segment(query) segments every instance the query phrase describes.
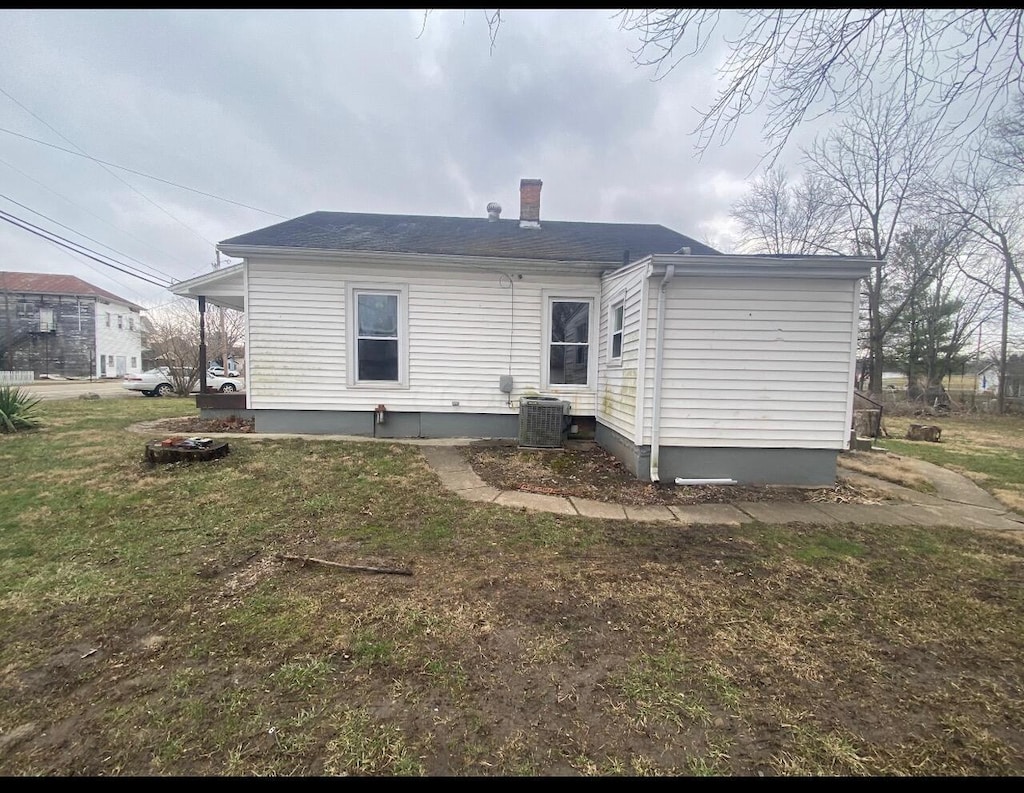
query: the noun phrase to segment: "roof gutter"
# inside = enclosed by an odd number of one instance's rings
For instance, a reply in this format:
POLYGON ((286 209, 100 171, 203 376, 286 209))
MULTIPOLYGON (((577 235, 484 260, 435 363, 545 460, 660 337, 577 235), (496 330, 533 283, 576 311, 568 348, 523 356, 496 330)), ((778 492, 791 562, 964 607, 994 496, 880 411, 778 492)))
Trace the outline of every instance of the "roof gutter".
POLYGON ((675 274, 675 264, 667 264, 665 270, 664 276, 659 286, 655 334, 656 332, 653 380, 653 395, 651 441, 650 472, 650 480, 655 483, 659 482, 660 424, 664 335, 666 292, 668 284, 675 274))

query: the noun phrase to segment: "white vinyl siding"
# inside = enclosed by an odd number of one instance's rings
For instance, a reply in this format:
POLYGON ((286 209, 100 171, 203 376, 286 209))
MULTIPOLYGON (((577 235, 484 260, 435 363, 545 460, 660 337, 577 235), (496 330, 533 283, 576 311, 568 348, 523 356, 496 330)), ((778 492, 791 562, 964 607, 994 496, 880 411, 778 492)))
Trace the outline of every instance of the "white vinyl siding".
MULTIPOLYGON (((666 302, 660 443, 675 446, 844 449, 848 440, 847 414, 851 387, 851 327, 856 327, 854 292, 857 283, 849 279, 676 277, 669 284, 666 302)), ((652 296, 646 313, 650 336, 647 355, 647 395, 652 387, 656 301, 652 296)), ((644 406, 644 443, 650 443, 651 401, 648 396, 644 406)))
POLYGON ((642 342, 641 323, 645 266, 636 266, 607 276, 603 279, 599 335, 601 347, 597 354, 599 358, 597 419, 607 426, 634 441, 639 441, 636 423, 636 412, 638 393, 640 353, 642 342), (623 309, 623 319, 621 356, 610 365, 606 362, 610 357, 612 306, 620 304, 623 309))
POLYGON ((596 296, 600 279, 596 276, 511 275, 472 269, 448 269, 447 262, 435 258, 416 268, 373 261, 366 264, 250 259, 246 278, 248 320, 247 377, 249 408, 372 411, 380 403, 392 411, 488 413, 517 413, 521 396, 542 394, 567 399, 578 415, 595 415, 596 386, 542 386, 542 367, 545 294, 596 296), (366 382, 350 389, 346 289, 352 285, 384 291, 406 289, 408 373, 404 388, 375 388, 366 382), (514 382, 512 395, 500 392, 499 377, 510 374, 514 382))

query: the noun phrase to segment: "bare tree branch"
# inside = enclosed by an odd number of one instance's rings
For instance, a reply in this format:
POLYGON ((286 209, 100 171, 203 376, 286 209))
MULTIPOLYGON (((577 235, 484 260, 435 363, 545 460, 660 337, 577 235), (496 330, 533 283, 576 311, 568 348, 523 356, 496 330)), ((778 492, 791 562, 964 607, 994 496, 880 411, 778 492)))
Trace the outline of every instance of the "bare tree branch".
MULTIPOLYGON (((796 128, 805 121, 848 110, 861 92, 885 90, 899 95, 906 109, 918 108, 937 115, 950 130, 974 133, 1010 96, 1021 97, 1024 66, 1021 43, 1022 9, 897 9, 782 9, 739 9, 729 18, 740 21, 740 34, 726 40, 728 53, 717 72, 725 84, 695 127, 698 153, 703 154, 715 139, 727 143, 742 117, 762 107, 768 113, 763 135, 768 163, 774 163, 796 128)), ((663 79, 683 62, 704 51, 723 20, 719 9, 629 9, 618 13, 620 28, 638 35, 640 45, 632 51, 636 65, 655 69, 655 79, 663 79)))

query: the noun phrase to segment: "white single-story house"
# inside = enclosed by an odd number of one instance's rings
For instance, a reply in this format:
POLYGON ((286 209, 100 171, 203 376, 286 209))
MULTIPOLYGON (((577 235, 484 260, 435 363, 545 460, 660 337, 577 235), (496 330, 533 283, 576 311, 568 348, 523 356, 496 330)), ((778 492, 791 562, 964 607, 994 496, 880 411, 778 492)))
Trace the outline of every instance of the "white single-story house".
POLYGON ((565 403, 568 424, 593 426, 595 439, 642 479, 672 483, 676 479, 819 485, 834 483, 837 453, 848 448, 852 419, 860 279, 869 272, 870 260, 846 257, 725 255, 661 225, 548 221, 540 218, 541 180, 527 179, 520 184, 520 218, 502 219, 500 205, 489 204, 487 217, 471 218, 316 212, 226 240, 217 249, 243 262, 172 286, 173 293, 243 310, 247 318, 245 415, 255 417, 256 431, 346 434, 383 437, 518 437, 522 398, 549 397, 565 403))

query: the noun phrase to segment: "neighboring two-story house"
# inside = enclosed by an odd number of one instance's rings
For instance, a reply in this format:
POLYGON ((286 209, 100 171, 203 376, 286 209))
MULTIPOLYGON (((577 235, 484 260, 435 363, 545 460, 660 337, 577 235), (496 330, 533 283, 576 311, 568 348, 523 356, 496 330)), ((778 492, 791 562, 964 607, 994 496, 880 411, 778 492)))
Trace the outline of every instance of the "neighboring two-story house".
POLYGON ((19 371, 31 370, 35 376, 56 375, 67 377, 120 377, 127 373, 141 371, 141 307, 129 301, 71 275, 0 271, 0 369, 19 371))

